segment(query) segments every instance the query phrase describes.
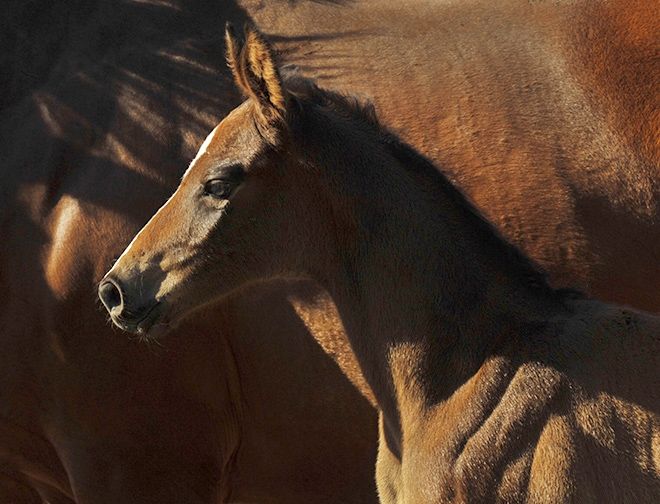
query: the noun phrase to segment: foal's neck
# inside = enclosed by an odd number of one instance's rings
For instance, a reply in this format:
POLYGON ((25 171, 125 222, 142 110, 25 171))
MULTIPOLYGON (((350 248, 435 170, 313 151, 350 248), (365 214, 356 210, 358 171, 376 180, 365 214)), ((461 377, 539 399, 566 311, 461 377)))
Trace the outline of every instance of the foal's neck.
POLYGON ((434 226, 422 221, 429 215, 423 207, 407 212, 394 212, 383 225, 389 229, 382 237, 365 230, 361 239, 365 245, 358 257, 345 257, 336 274, 324 282, 336 301, 352 345, 379 402, 386 412, 388 403, 394 408, 413 387, 420 409, 436 404, 447 398, 476 372, 489 357, 515 344, 516 340, 540 329, 556 307, 544 294, 535 292, 508 271, 509 267, 500 267, 498 259, 490 257, 475 243, 460 234, 460 228, 452 230, 441 222, 434 226))
MULTIPOLYGON (((320 280, 334 297, 355 353, 372 388, 394 437, 400 436, 399 417, 403 401, 414 401, 420 409, 430 407, 449 397, 491 357, 531 332, 538 331, 550 314, 559 310, 559 304, 552 292, 539 277, 529 283, 530 266, 476 216, 469 205, 446 180, 436 173, 435 178, 423 170, 401 166, 402 162, 356 149, 344 167, 333 167, 333 176, 344 179, 333 183, 340 187, 350 179, 351 170, 358 181, 350 185, 351 197, 340 201, 333 222, 341 221, 349 201, 357 223, 358 232, 353 246, 339 247, 339 262, 335 256, 318 269, 320 280), (368 181, 369 187, 359 187, 360 181, 368 181)), ((319 151, 317 160, 329 157, 319 151)))

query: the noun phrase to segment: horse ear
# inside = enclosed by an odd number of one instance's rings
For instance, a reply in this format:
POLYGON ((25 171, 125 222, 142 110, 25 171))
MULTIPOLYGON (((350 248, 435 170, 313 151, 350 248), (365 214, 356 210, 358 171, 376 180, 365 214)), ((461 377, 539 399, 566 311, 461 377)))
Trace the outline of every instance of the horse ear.
POLYGON ((241 50, 242 44, 236 36, 232 23, 227 22, 225 28, 226 57, 228 66, 232 73, 235 82, 244 94, 247 94, 249 90, 243 74, 241 62, 241 50))
POLYGON ((245 27, 245 42, 241 45, 233 30, 232 26, 227 24, 225 36, 227 51, 227 59, 236 83, 246 96, 253 99, 258 103, 260 111, 264 118, 269 121, 282 117, 286 111, 287 97, 272 48, 260 32, 250 26, 245 27))

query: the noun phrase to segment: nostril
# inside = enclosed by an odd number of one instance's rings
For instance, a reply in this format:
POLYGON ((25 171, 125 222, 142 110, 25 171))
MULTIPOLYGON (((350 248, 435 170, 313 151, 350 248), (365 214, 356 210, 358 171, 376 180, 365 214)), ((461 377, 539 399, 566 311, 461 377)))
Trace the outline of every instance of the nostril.
POLYGON ((116 283, 111 278, 103 281, 99 287, 99 297, 109 313, 122 306, 122 296, 121 291, 116 283))

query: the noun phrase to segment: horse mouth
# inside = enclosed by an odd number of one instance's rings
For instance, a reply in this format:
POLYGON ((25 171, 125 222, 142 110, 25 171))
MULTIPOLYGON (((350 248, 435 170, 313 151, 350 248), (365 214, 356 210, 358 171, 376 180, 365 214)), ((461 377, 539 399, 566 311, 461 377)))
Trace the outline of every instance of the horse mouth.
POLYGON ((163 320, 159 321, 165 305, 159 301, 152 306, 141 318, 136 321, 128 321, 120 315, 116 316, 111 315, 113 323, 123 330, 130 333, 143 337, 151 337, 156 327, 167 326, 167 325, 163 320))

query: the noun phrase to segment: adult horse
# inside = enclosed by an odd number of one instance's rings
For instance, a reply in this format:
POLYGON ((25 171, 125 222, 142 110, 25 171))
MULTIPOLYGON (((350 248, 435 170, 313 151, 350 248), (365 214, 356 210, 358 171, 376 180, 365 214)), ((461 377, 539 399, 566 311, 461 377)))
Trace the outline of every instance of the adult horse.
MULTIPOLYGON (((0 458, 7 489, 34 497, 34 487, 48 487, 83 502, 206 501, 218 487, 251 500, 281 499, 332 486, 364 495, 371 489, 366 459, 369 414, 355 395, 352 408, 335 410, 332 404, 350 400, 350 391, 306 339, 308 327, 353 378, 360 380, 327 297, 310 286, 253 290, 258 316, 250 299, 238 296, 219 313, 204 317, 167 343, 166 358, 155 356, 110 331, 91 301, 97 280, 175 185, 210 126, 239 101, 228 92, 221 37, 222 22, 229 17, 239 22, 248 15, 232 3, 138 2, 85 4, 84 8, 40 7, 35 3, 7 10, 3 57, 2 119, 0 292, 2 432, 0 458), (238 438, 212 429, 237 424, 225 398, 227 380, 246 384, 240 394, 251 393, 238 438), (241 457, 235 439, 242 439, 241 449, 278 449, 268 457, 241 457), (303 373, 313 394, 299 390, 295 399, 278 392, 293 387, 303 373), (340 435, 341 416, 355 413, 350 429, 340 435), (235 363, 236 344, 242 348, 242 362, 235 363), (305 323, 289 317, 292 305, 305 323), (231 379, 230 369, 241 369, 240 380, 231 379), (205 345, 218 344, 217 356, 205 345), (259 426, 243 423, 256 417, 259 426)), ((658 167, 657 151, 650 150, 655 117, 648 112, 658 68, 652 56, 655 15, 643 3, 545 4, 475 2, 463 4, 367 2, 244 2, 240 5, 276 39, 285 57, 334 87, 348 88, 373 97, 384 120, 447 171, 502 231, 547 268, 556 283, 583 286, 603 297, 657 310, 657 209, 630 195, 638 179, 641 197, 648 186, 648 169, 658 167), (621 194, 609 199, 604 184, 620 183, 621 194), (543 214, 539 201, 555 209, 543 214)))
POLYGON ((545 278, 519 251, 503 240, 434 166, 379 125, 373 112, 340 95, 316 88, 308 79, 281 77, 270 46, 258 31, 248 29, 243 43, 227 30, 228 61, 238 86, 249 99, 229 114, 210 134, 173 195, 142 229, 99 285, 99 293, 115 324, 125 330, 156 339, 191 312, 251 282, 288 275, 311 277, 325 287, 337 302, 351 344, 379 403, 381 432, 377 479, 382 503, 511 502, 657 502, 660 498, 660 389, 649 385, 657 381, 660 361, 660 318, 550 288, 545 278))
POLYGON ((460 188, 502 233, 549 273, 552 285, 578 287, 600 298, 660 312, 660 230, 660 104, 657 89, 660 78, 659 43, 660 15, 650 2, 618 0, 595 2, 529 2, 525 0, 479 1, 465 2, 359 3, 346 10, 300 4, 284 12, 284 7, 253 11, 255 20, 295 64, 316 77, 320 85, 372 98, 384 123, 393 126, 407 142, 426 155, 460 188))
MULTIPOLYGON (((171 343, 150 349, 112 331, 94 293, 96 283, 133 235, 176 184, 208 126, 238 102, 224 62, 222 27, 227 19, 243 23, 247 15, 232 2, 199 3, 101 2, 82 6, 29 4, 5 8, 8 13, 3 78, 1 130, 0 272, 0 501, 4 503, 208 503, 229 500, 256 502, 373 502, 376 497, 371 468, 375 459, 375 413, 319 347, 304 337, 308 331, 277 286, 252 290, 188 324, 171 343)), ((286 292, 308 298, 314 291, 303 285, 291 285, 286 292)), ((328 329, 326 342, 332 343, 340 332, 328 329)))

